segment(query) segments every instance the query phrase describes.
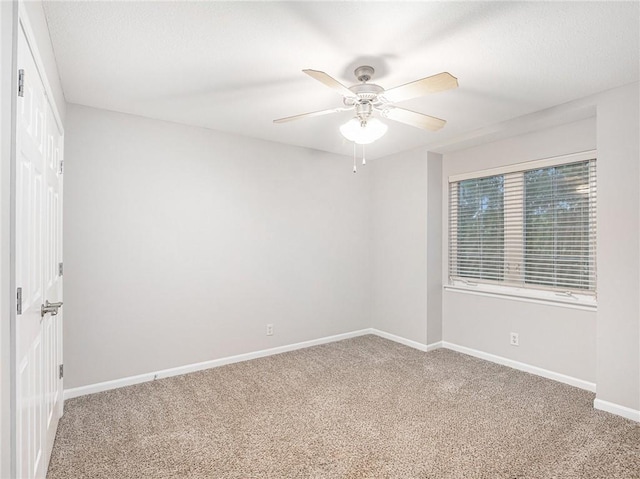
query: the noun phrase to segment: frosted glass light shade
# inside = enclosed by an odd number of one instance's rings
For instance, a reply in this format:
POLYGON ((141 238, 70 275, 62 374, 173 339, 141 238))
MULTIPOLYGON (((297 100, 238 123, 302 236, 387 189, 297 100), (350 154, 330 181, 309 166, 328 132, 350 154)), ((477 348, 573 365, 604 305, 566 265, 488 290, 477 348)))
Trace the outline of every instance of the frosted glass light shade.
POLYGON ((340 132, 345 138, 358 144, 368 144, 382 137, 387 131, 388 126, 375 118, 367 119, 365 126, 361 126, 361 121, 357 118, 353 118, 346 123, 340 126, 340 132))

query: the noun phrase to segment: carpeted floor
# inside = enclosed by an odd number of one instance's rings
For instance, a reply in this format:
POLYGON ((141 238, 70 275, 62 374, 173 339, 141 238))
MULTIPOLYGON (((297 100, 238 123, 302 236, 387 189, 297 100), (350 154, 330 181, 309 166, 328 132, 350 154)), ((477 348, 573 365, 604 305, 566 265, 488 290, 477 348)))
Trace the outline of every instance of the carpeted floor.
POLYGON ((497 479, 640 478, 640 424, 592 409, 593 393, 443 349, 425 353, 371 335, 362 337, 68 400, 57 436, 48 473, 48 479, 77 478, 408 478, 484 478, 497 479))

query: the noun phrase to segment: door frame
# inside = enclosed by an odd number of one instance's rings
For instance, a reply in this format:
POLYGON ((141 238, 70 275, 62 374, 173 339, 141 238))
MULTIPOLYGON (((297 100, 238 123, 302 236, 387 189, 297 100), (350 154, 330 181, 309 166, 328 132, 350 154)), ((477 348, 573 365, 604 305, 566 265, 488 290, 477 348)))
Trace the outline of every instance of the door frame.
POLYGON ((0 106, 0 183, 0 443, 3 447, 0 451, 0 477, 14 477, 15 473, 15 353, 14 346, 16 310, 15 259, 15 173, 17 82, 17 39, 19 24, 19 9, 17 0, 0 3, 0 106))
MULTIPOLYGON (((16 313, 15 252, 16 170, 17 66, 17 47, 19 30, 22 28, 34 58, 37 70, 44 86, 46 101, 50 104, 54 119, 63 135, 64 128, 29 19, 25 6, 21 0, 10 1, 0 1, 0 68, 0 111, 0 443, 2 447, 0 451, 0 477, 15 477, 16 469, 16 360, 15 355, 16 313)), ((64 393, 60 398, 64 406, 64 393)))

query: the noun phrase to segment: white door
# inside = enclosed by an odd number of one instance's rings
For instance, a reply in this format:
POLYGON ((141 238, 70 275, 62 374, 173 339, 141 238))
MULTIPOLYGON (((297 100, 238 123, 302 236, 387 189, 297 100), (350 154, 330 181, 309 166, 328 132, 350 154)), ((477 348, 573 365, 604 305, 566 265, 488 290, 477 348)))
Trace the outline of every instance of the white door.
POLYGON ((63 137, 57 125, 50 105, 47 102, 46 133, 45 179, 44 202, 44 237, 43 241, 44 251, 44 294, 45 302, 61 305, 51 313, 45 314, 42 320, 43 363, 44 385, 44 415, 45 465, 48 465, 59 418, 62 414, 63 401, 62 374, 61 368, 62 362, 62 272, 62 159, 63 137))
POLYGON ((58 366, 61 362, 61 314, 42 314, 42 306, 48 302, 54 303, 62 300, 62 280, 58 270, 61 254, 61 198, 62 194, 60 168, 62 137, 45 94, 45 90, 22 27, 18 36, 18 69, 23 71, 22 96, 18 98, 16 128, 16 283, 19 290, 18 313, 16 321, 16 472, 19 479, 44 478, 58 420, 62 411, 61 380, 58 375, 58 366))

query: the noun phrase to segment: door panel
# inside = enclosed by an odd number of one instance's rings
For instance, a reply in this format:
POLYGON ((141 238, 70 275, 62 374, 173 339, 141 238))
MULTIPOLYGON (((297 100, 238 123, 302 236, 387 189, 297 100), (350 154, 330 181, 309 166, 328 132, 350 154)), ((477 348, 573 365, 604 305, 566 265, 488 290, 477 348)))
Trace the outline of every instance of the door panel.
MULTIPOLYGON (((44 264, 44 298, 52 303, 62 302, 62 276, 58 267, 62 261, 61 254, 61 224, 62 216, 60 199, 62 188, 61 159, 61 150, 62 136, 56 125, 54 115, 47 104, 46 154, 45 169, 46 192, 45 199, 44 264)), ((62 383, 59 373, 59 366, 61 362, 60 342, 61 337, 62 309, 59 309, 57 315, 46 314, 43 319, 44 355, 43 372, 45 376, 44 385, 44 406, 46 414, 44 428, 46 434, 45 465, 48 463, 56 432, 58 420, 61 415, 62 383)))
POLYGON ((16 210, 16 284, 22 288, 22 314, 16 317, 16 351, 19 368, 16 388, 18 395, 16 404, 19 411, 20 422, 17 428, 18 461, 23 463, 19 469, 25 478, 44 477, 42 457, 42 409, 43 405, 41 364, 42 354, 42 336, 40 306, 44 301, 42 238, 43 203, 42 196, 44 165, 44 90, 40 81, 24 35, 20 35, 18 47, 20 68, 24 70, 24 97, 18 100, 16 151, 17 171, 16 210))

